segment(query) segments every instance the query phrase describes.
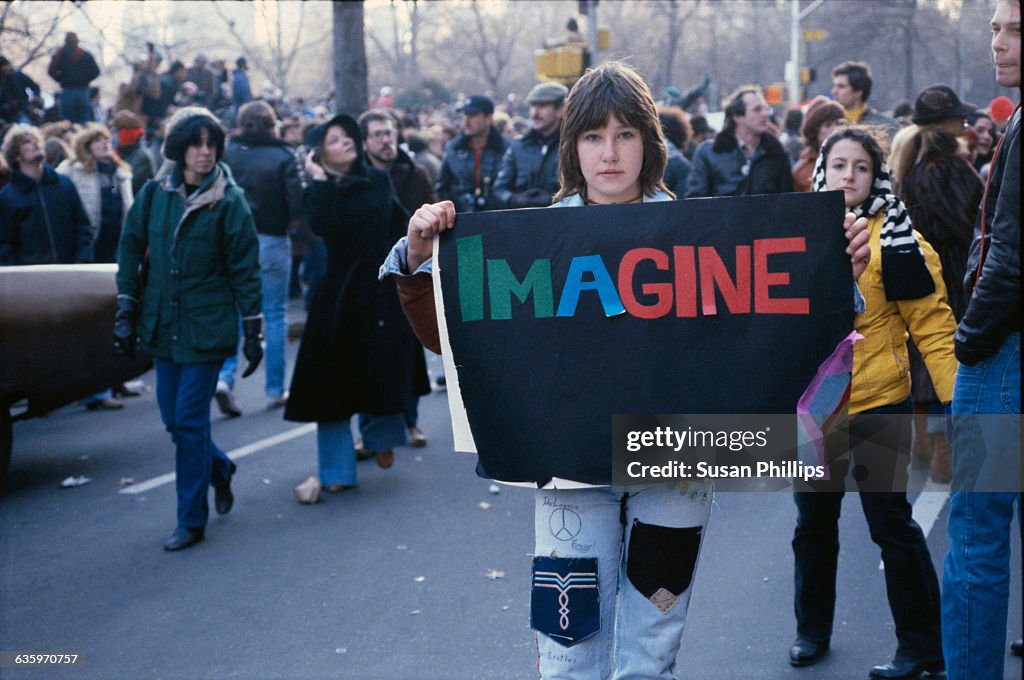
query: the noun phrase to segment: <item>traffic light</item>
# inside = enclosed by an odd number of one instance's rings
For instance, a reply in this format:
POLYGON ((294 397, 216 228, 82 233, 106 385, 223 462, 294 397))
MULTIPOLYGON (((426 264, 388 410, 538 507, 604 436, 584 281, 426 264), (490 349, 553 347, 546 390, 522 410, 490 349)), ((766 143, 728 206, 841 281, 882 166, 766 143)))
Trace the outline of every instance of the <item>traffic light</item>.
POLYGON ((804 85, 816 81, 816 69, 809 67, 804 67, 800 69, 800 83, 804 85))

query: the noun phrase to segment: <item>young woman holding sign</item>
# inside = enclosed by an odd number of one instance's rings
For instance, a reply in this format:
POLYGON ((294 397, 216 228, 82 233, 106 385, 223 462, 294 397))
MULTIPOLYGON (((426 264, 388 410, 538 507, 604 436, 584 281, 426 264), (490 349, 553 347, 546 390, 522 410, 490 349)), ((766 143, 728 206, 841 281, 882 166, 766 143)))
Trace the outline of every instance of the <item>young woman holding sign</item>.
POLYGON ((866 312, 856 315, 855 329, 865 337, 855 345, 849 414, 850 456, 832 463, 832 482, 813 483, 815 491, 794 493, 799 516, 794 536, 796 639, 789 653, 794 667, 816 663, 829 649, 835 603, 835 581, 839 549, 838 526, 846 469, 852 457, 861 502, 873 541, 880 547, 885 567, 886 586, 898 643, 892 662, 871 668, 871 678, 914 678, 943 670, 940 630, 939 585, 923 533, 912 517, 906 494, 906 468, 909 462, 911 405, 907 347, 908 330, 922 354, 941 402, 950 403, 957 364, 953 354, 954 317, 948 305, 938 255, 913 229, 903 204, 894 194, 882 146, 869 127, 853 126, 837 129, 823 144, 812 182, 814 191, 844 191, 846 206, 857 216, 867 217, 872 257, 859 283, 866 300, 866 312))
MULTIPOLYGON (((673 677, 702 540, 711 507, 712 488, 699 483, 672 482, 624 489, 571 484, 571 488, 539 488, 536 493, 534 566, 531 622, 537 634, 540 672, 543 678, 673 677)), ((653 98, 646 84, 633 69, 618 63, 606 63, 582 76, 567 97, 561 133, 559 175, 562 188, 555 197, 557 207, 667 201, 673 197, 662 182, 667 155, 653 98)), ((451 201, 421 207, 410 220, 407 236, 395 246, 381 272, 395 274, 402 303, 418 336, 430 348, 439 353, 430 274, 433 238, 454 226, 455 210, 451 201)), ((865 234, 859 234, 849 250, 862 270, 868 256, 865 234)), ((845 225, 851 239, 865 222, 854 227, 852 217, 845 225)))

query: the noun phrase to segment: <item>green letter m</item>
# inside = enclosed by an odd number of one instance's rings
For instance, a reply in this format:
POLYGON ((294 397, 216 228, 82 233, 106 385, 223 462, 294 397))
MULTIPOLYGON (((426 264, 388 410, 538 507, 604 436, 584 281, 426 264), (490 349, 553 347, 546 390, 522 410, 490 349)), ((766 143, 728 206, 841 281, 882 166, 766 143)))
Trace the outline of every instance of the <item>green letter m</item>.
POLYGON ((522 282, 519 282, 504 259, 487 259, 487 265, 491 320, 511 320, 511 295, 515 295, 520 302, 525 304, 529 295, 533 292, 534 312, 535 318, 548 318, 553 316, 553 296, 550 259, 539 259, 534 261, 522 282))

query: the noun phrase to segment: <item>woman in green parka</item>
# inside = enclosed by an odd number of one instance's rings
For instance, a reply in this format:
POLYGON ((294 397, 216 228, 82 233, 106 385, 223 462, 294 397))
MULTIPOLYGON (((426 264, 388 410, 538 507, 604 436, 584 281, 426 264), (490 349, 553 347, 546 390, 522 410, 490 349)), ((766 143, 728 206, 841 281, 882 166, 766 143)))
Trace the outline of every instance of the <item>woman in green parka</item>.
POLYGON ((257 234, 244 192, 233 180, 228 166, 220 162, 224 149, 225 133, 216 118, 206 109, 191 106, 180 110, 168 122, 163 154, 176 164, 168 176, 147 183, 132 206, 123 229, 118 252, 118 308, 114 332, 115 350, 133 357, 137 344, 156 359, 157 397, 163 421, 176 446, 177 528, 163 547, 169 551, 184 549, 203 539, 208 514, 207 491, 213 485, 218 515, 230 511, 234 499, 229 485, 236 466, 211 440, 209 410, 221 362, 236 351, 239 313, 243 317, 244 352, 249 364, 242 377, 252 374, 262 358, 261 286, 257 234))

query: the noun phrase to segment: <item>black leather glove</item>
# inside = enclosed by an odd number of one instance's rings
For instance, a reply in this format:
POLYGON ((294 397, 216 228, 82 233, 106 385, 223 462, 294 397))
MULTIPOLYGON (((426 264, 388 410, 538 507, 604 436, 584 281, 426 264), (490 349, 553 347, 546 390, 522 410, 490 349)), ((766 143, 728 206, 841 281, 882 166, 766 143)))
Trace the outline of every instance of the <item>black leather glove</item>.
POLYGON ((115 353, 134 359, 137 340, 136 329, 138 306, 138 302, 130 297, 119 296, 117 300, 118 308, 115 316, 114 333, 113 331, 115 353))
POLYGON ((243 330, 244 334, 243 353, 248 363, 246 368, 242 375, 243 379, 249 377, 256 369, 259 365, 263 357, 263 351, 261 343, 264 338, 262 331, 262 317, 257 317, 243 320, 243 330))
POLYGON ((510 208, 545 207, 550 206, 552 195, 540 187, 535 187, 513 195, 509 201, 510 208))

